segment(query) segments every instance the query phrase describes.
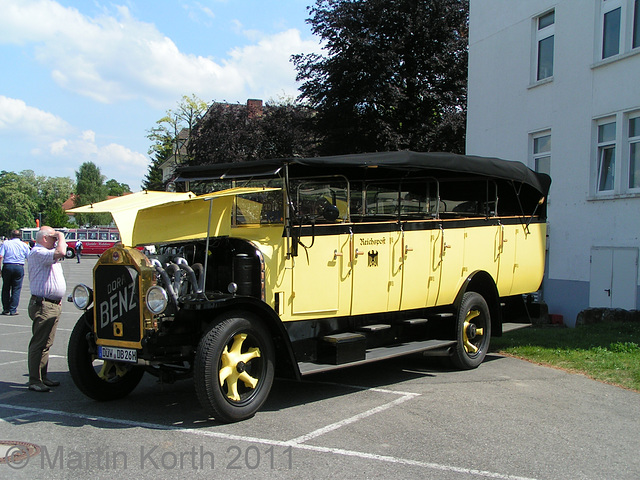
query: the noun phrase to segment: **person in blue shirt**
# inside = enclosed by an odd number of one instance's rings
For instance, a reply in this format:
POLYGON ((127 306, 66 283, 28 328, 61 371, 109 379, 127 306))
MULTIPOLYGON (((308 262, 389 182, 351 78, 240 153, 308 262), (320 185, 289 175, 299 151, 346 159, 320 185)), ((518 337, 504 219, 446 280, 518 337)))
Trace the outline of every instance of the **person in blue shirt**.
POLYGON ((11 238, 3 242, 0 246, 0 261, 2 261, 2 277, 3 283, 1 296, 3 309, 2 315, 18 315, 17 309, 20 297, 24 275, 24 267, 25 261, 30 249, 25 243, 21 241, 21 235, 19 230, 13 230, 11 233, 11 238))

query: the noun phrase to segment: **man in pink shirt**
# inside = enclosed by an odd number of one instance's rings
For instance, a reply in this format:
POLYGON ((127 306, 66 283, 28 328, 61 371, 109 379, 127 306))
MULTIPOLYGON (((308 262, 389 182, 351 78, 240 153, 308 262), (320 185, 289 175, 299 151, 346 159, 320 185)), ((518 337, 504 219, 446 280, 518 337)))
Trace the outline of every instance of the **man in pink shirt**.
POLYGON ((57 326, 62 310, 61 303, 66 291, 66 284, 60 262, 65 258, 66 250, 66 241, 62 232, 58 232, 48 226, 43 226, 36 235, 36 243, 28 255, 28 267, 30 288, 32 295, 29 302, 28 309, 29 317, 33 320, 32 331, 33 335, 28 350, 29 390, 40 392, 48 392, 52 386, 58 386, 60 382, 48 379, 47 374, 49 351, 54 341, 57 326))

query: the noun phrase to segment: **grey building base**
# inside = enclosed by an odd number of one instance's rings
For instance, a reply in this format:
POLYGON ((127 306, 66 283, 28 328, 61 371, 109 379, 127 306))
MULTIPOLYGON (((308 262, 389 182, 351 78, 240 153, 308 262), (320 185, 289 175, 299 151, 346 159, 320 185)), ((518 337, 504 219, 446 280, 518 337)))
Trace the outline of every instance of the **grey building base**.
MULTIPOLYGON (((564 324, 570 327, 576 327, 578 316, 582 311, 589 309, 589 282, 581 281, 561 280, 545 278, 543 285, 543 298, 548 307, 549 315, 562 315, 564 324)), ((637 289, 637 305, 640 305, 640 289, 637 289)))

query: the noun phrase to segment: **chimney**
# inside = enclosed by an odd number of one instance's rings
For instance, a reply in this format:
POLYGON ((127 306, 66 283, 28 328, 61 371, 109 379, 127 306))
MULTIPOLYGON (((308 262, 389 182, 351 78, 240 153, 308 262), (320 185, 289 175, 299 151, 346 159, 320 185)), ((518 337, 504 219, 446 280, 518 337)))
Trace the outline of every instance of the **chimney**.
POLYGON ((263 112, 263 104, 262 100, 258 99, 248 99, 247 102, 248 118, 251 119, 261 116, 263 112))

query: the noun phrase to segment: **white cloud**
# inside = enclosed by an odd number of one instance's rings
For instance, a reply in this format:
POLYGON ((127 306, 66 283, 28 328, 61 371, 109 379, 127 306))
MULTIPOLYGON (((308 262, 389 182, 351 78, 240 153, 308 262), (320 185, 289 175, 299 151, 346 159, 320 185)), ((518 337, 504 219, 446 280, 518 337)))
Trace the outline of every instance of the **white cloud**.
POLYGON ((101 172, 107 179, 114 178, 123 183, 128 183, 133 191, 137 190, 139 186, 139 180, 147 170, 149 162, 148 157, 138 152, 133 151, 125 146, 113 143, 102 145, 97 142, 95 132, 87 130, 72 138, 60 139, 49 144, 49 154, 56 158, 56 162, 69 165, 75 165, 76 171, 84 162, 92 162, 100 168, 101 172))
MULTIPOLYGON (((226 60, 217 62, 210 58, 181 52, 173 41, 162 33, 153 25, 133 18, 126 6, 115 7, 115 13, 89 17, 70 7, 65 7, 52 0, 0 0, 0 44, 33 45, 38 60, 49 68, 56 83, 66 89, 104 103, 108 103, 141 98, 156 107, 165 108, 186 93, 194 93, 201 98, 234 101, 243 101, 248 97, 268 97, 281 92, 291 95, 296 95, 295 70, 289 59, 291 54, 318 50, 317 42, 303 40, 297 30, 290 30, 272 35, 262 35, 258 32, 244 32, 255 44, 232 50, 226 60)), ((197 3, 197 6, 209 18, 214 13, 197 3)))
POLYGON ((0 135, 9 134, 13 136, 20 134, 35 137, 45 137, 65 134, 73 129, 67 122, 55 115, 27 105, 24 101, 17 99, 10 98, 0 95, 0 135))

